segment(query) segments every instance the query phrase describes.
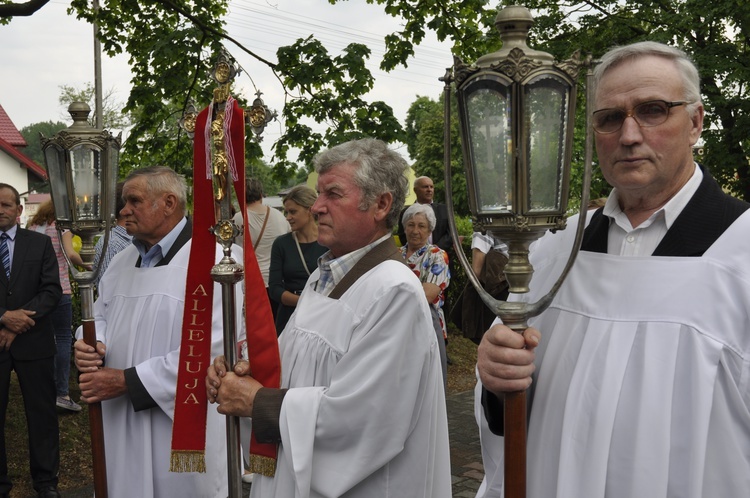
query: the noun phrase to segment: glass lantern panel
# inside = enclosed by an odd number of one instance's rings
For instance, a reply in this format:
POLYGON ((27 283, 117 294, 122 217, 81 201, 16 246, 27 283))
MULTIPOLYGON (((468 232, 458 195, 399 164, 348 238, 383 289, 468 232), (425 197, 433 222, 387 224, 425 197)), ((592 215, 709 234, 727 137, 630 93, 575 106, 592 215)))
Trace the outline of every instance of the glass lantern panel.
POLYGON ((44 149, 45 162, 47 169, 52 197, 55 210, 55 216, 58 221, 72 221, 72 214, 70 206, 70 199, 67 186, 68 182, 66 170, 66 157, 65 150, 55 144, 51 144, 44 149))
POLYGON ((110 205, 106 208, 110 211, 110 218, 113 225, 116 221, 116 207, 117 202, 116 195, 116 186, 119 175, 119 146, 111 141, 107 149, 108 153, 108 160, 107 164, 108 168, 108 192, 112 193, 108 196, 110 205))
POLYGON ((528 159, 527 212, 545 211, 558 212, 562 211, 562 182, 565 163, 565 153, 570 85, 556 75, 546 74, 534 79, 524 87, 524 117, 526 155, 528 159))
POLYGON ((86 221, 101 220, 101 197, 100 192, 101 178, 101 151, 85 144, 74 147, 70 151, 72 176, 75 194, 76 219, 80 221, 86 221))
POLYGON ((466 103, 467 126, 470 136, 469 146, 474 167, 474 186, 479 214, 506 213, 512 212, 513 172, 512 149, 511 106, 510 89, 495 80, 481 80, 476 82, 467 90, 466 103))

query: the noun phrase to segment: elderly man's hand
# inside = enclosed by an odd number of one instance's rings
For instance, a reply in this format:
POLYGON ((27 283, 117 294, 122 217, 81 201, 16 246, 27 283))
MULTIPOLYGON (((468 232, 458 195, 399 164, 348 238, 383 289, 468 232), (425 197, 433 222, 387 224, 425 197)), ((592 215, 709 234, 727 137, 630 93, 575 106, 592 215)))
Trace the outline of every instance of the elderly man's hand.
POLYGON ((127 387, 123 370, 104 367, 93 372, 82 373, 79 378, 79 385, 81 392, 81 400, 87 403, 99 402, 121 396, 127 392, 127 387))
POLYGON ((215 358, 213 363, 209 366, 205 382, 206 384, 207 398, 210 403, 215 403, 219 387, 220 387, 222 378, 226 375, 227 365, 225 357, 223 355, 215 358))
POLYGON ((88 372, 94 372, 103 366, 103 359, 106 353, 106 346, 101 342, 98 341, 95 348, 89 345, 81 339, 78 339, 74 345, 74 360, 76 367, 81 373, 88 372))
MULTIPOLYGON (((206 378, 206 382, 207 398, 210 403, 215 403, 218 392, 223 378, 226 374, 228 369, 228 365, 225 357, 222 355, 215 358, 213 363, 209 367, 206 378)), ((249 363, 245 360, 241 360, 235 365, 234 374, 241 376, 250 376, 251 374, 249 363)))
POLYGON ((218 403, 217 412, 227 415, 251 417, 255 397, 262 384, 250 376, 249 362, 243 360, 238 361, 231 372, 226 372, 226 363, 224 357, 218 357, 209 369, 206 382, 209 402, 218 403))
POLYGON ((477 365, 481 381, 484 387, 495 394, 501 397, 504 393, 525 390, 530 386, 532 381, 531 376, 535 369, 534 362, 535 355, 534 350, 538 344, 541 336, 538 330, 531 328, 527 328, 522 335, 503 325, 495 325, 485 333, 478 348, 478 358, 477 365))

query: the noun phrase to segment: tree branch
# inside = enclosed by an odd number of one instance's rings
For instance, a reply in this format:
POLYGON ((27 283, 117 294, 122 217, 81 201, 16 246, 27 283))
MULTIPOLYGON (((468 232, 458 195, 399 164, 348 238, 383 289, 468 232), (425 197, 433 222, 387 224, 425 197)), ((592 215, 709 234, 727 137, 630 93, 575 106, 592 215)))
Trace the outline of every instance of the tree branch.
POLYGON ((227 34, 205 24, 196 17, 169 0, 157 0, 162 4, 188 19, 205 32, 214 34, 214 35, 232 42, 242 50, 266 65, 275 70, 276 64, 269 61, 256 54, 228 35, 227 34))
POLYGON ((50 0, 31 0, 24 3, 16 3, 0 4, 0 18, 25 17, 31 16, 48 3, 50 0))

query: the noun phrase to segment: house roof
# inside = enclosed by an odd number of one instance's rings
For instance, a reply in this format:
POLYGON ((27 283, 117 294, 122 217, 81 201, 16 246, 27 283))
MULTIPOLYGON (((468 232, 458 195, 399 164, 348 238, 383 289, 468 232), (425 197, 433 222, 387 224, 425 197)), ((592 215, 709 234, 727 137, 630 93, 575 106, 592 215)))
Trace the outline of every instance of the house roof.
POLYGON ((26 147, 28 144, 13 123, 2 106, 0 104, 0 138, 15 147, 26 147))
POLYGON ((39 165, 15 147, 25 147, 28 145, 1 105, 0 106, 0 149, 12 157, 19 161, 19 163, 43 180, 47 180, 47 174, 44 168, 39 165))
POLYGON ((46 181, 48 177, 44 168, 39 165, 30 158, 18 150, 10 143, 2 138, 0 138, 0 149, 19 161, 20 164, 25 167, 41 179, 46 181))

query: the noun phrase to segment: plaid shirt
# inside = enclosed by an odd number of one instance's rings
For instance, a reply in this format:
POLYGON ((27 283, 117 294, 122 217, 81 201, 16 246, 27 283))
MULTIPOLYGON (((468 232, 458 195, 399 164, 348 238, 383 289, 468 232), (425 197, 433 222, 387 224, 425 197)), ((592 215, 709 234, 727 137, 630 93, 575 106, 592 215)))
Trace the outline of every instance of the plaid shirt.
POLYGON ((377 245, 393 235, 389 233, 374 242, 368 245, 337 258, 333 257, 330 250, 318 259, 318 267, 320 274, 318 281, 314 285, 315 291, 325 296, 329 295, 333 289, 361 258, 377 245))
POLYGON ((125 228, 119 225, 116 225, 110 229, 110 236, 106 252, 102 260, 102 253, 104 238, 103 234, 99 239, 95 247, 95 256, 93 265, 95 269, 101 263, 101 268, 94 283, 97 285, 102 277, 112 258, 122 250, 129 246, 132 242, 131 236, 128 235, 125 228))

